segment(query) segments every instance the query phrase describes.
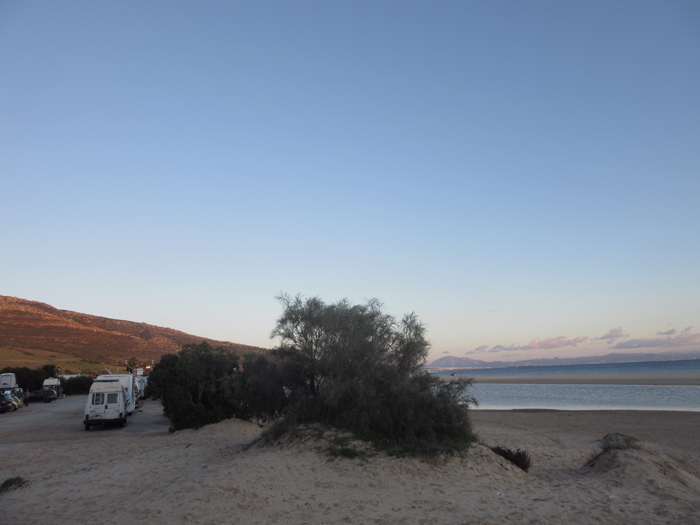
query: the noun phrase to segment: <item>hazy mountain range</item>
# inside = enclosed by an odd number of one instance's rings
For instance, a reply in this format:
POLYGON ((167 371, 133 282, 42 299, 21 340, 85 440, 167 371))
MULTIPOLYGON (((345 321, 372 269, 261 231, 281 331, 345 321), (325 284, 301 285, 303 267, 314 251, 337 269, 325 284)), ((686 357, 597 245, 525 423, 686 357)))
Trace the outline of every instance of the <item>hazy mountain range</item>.
POLYGON ((506 362, 502 361, 482 361, 464 357, 446 356, 435 360, 426 366, 432 368, 501 368, 523 366, 542 366, 588 364, 618 363, 635 362, 680 360, 700 358, 700 349, 690 351, 672 351, 660 353, 612 353, 601 356, 596 356, 565 358, 545 358, 506 362))

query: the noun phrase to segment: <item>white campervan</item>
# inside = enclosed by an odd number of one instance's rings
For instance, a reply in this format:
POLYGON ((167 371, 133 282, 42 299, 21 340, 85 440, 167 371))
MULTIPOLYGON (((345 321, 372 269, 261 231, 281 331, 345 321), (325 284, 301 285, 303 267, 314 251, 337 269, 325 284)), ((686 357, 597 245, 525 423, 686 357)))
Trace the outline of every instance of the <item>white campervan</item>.
POLYGON ((44 380, 43 385, 43 390, 53 390, 56 392, 57 398, 61 398, 63 393, 60 379, 54 377, 52 378, 48 378, 44 380))
POLYGON ((0 375, 0 388, 5 389, 13 389, 18 387, 15 374, 13 373, 5 373, 0 375))
POLYGON ((109 424, 118 424, 123 427, 127 419, 126 396, 122 383, 117 379, 109 380, 95 381, 91 386, 85 409, 85 416, 84 420, 85 430, 89 430, 91 426, 109 424))
POLYGON ((125 403, 127 415, 131 415, 135 411, 138 406, 138 400, 135 394, 136 388, 134 376, 130 374, 105 374, 97 377, 94 382, 111 381, 118 380, 124 389, 125 390, 126 398, 125 403))
POLYGON ((140 399, 145 399, 145 391, 147 384, 147 376, 136 376, 135 380, 138 387, 139 395, 140 395, 140 399))

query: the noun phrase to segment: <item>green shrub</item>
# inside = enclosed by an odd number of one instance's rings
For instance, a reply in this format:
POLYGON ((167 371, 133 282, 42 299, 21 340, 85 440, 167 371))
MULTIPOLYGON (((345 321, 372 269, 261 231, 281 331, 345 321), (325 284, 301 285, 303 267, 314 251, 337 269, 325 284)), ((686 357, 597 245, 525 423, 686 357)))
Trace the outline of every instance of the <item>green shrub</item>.
POLYGON ((178 354, 167 354, 162 357, 159 363, 155 365, 149 377, 145 393, 146 397, 161 398, 165 414, 171 421, 171 431, 189 428, 199 428, 205 425, 218 422, 233 415, 234 405, 222 387, 226 382, 226 378, 231 377, 237 365, 238 356, 223 348, 212 348, 208 343, 204 342, 198 345, 185 345, 178 354))
POLYGON ((271 335, 281 338, 281 346, 254 362, 247 359, 231 393, 237 413, 248 417, 269 418, 279 414, 287 423, 277 425, 277 429, 292 428, 297 424, 321 422, 346 429, 395 453, 430 454, 462 452, 474 440, 467 408, 476 401, 466 394, 471 381, 445 382, 421 370, 429 348, 424 328, 415 315, 411 314, 398 321, 383 312, 381 303, 373 299, 365 305, 352 305, 346 301, 327 305, 321 299, 280 296, 284 311, 271 335))
POLYGON ((93 377, 81 375, 79 376, 73 377, 66 380, 61 380, 63 387, 63 391, 65 395, 85 395, 89 393, 92 384, 94 380, 93 377))
POLYGON ((7 367, 1 370, 0 373, 14 373, 19 387, 30 391, 42 389, 44 380, 52 376, 48 374, 47 369, 50 370, 52 366, 54 370, 56 365, 45 365, 42 367, 34 369, 30 369, 27 367, 7 367))

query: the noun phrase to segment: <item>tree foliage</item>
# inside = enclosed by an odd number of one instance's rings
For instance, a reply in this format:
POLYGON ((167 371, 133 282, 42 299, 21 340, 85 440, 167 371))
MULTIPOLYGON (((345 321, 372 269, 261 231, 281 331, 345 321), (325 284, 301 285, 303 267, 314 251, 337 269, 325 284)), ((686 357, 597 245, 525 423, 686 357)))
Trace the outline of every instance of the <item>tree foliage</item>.
POLYGON ((145 396, 162 399, 165 415, 171 420, 171 431, 187 428, 198 428, 204 425, 220 421, 233 415, 233 404, 228 396, 224 394, 222 386, 226 379, 231 377, 238 363, 238 356, 222 347, 212 348, 206 341, 198 345, 190 344, 183 346, 180 353, 163 355, 159 363, 155 365, 149 377, 145 396))
POLYGON ((379 301, 373 300, 361 305, 353 305, 345 300, 329 305, 316 297, 307 299, 283 295, 278 298, 284 309, 271 336, 280 338, 280 346, 265 356, 246 358, 243 370, 232 378, 230 392, 239 415, 269 418, 282 415, 286 424, 325 422, 391 443, 426 451, 455 450, 468 446, 473 437, 468 414, 469 403, 475 401, 467 395, 468 381, 444 382, 420 369, 429 349, 424 328, 414 313, 406 315, 399 321, 384 312, 379 301))
POLYGON ((65 380, 61 379, 63 387, 63 393, 66 395, 71 395, 88 394, 91 386, 94 380, 92 377, 85 375, 80 375, 65 380))
POLYGON ((45 379, 55 376, 56 369, 56 365, 42 365, 44 366, 33 369, 26 367, 7 367, 1 370, 0 373, 14 373, 19 387, 30 391, 42 389, 43 383, 45 379))
POLYGON ((472 398, 467 395, 468 381, 444 382, 421 369, 429 348, 424 328, 415 314, 409 314, 398 320, 383 311, 380 301, 370 300, 366 304, 354 305, 345 300, 329 305, 316 297, 307 299, 282 295, 278 299, 284 309, 271 335, 281 341, 278 347, 264 355, 248 354, 239 369, 237 356, 221 348, 214 349, 206 343, 185 346, 178 354, 165 354, 150 374, 145 395, 162 399, 165 413, 171 420, 171 430, 200 427, 234 415, 246 419, 276 420, 276 429, 291 428, 300 423, 322 422, 347 429, 400 452, 430 453, 461 451, 473 441, 468 410, 472 398))
MULTIPOLYGON (((43 380, 57 376, 57 366, 54 364, 47 364, 35 369, 30 369, 26 367, 7 367, 1 370, 0 373, 14 373, 18 384, 21 388, 31 391, 43 389, 43 380)), ((93 381, 92 377, 82 375, 67 379, 59 378, 65 395, 87 394, 93 381)))

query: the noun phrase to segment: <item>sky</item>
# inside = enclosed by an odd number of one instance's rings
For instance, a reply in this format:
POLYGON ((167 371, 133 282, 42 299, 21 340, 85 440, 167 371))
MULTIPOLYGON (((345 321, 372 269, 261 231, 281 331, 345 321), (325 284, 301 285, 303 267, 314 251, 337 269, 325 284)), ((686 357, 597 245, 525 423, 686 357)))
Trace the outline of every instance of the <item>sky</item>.
POLYGON ((0 294, 48 303, 57 308, 169 327, 200 336, 264 347, 277 344, 269 336, 281 311, 279 293, 360 303, 377 297, 396 318, 414 311, 425 325, 432 345, 428 361, 447 355, 504 361, 626 352, 660 352, 700 348, 700 4, 693 1, 556 1, 326 2, 34 1, 2 0, 0 12, 0 294))

